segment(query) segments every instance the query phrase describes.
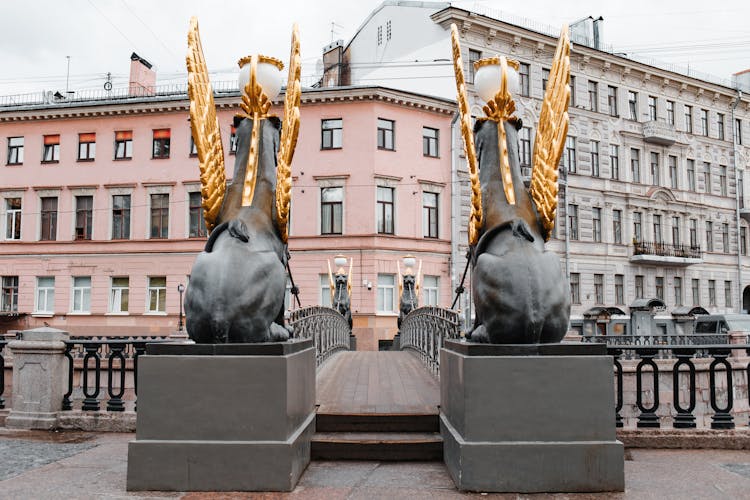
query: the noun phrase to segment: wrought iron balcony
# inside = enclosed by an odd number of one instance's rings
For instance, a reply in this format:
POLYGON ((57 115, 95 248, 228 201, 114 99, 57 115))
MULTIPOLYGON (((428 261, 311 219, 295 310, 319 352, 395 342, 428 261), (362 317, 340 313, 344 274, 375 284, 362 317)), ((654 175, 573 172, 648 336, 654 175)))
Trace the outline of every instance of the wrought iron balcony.
POLYGON ((634 241, 633 246, 633 254, 630 258, 630 262, 636 262, 646 264, 656 264, 689 265, 702 262, 702 252, 699 246, 685 245, 677 245, 659 242, 638 241, 634 241))
POLYGON ((674 144, 677 138, 675 126, 667 123, 666 121, 657 120, 653 120, 643 123, 643 129, 644 141, 651 143, 667 146, 674 144))

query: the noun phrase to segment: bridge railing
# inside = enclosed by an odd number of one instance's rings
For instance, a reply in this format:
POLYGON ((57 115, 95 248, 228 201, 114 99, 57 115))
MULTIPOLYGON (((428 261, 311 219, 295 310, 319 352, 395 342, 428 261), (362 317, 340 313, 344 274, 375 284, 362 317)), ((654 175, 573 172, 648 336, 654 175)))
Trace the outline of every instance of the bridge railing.
POLYGON ((460 321, 458 312, 450 309, 425 305, 412 311, 402 320, 400 332, 400 344, 402 349, 409 349, 415 351, 420 357, 427 367, 435 373, 439 373, 440 349, 444 346, 445 339, 460 338, 460 321))
POLYGON ((343 350, 348 350, 350 343, 350 329, 347 321, 338 311, 329 307, 315 306, 295 310, 291 312, 287 323, 294 329, 294 338, 309 338, 313 339, 316 351, 316 362, 319 366, 334 353, 343 350))

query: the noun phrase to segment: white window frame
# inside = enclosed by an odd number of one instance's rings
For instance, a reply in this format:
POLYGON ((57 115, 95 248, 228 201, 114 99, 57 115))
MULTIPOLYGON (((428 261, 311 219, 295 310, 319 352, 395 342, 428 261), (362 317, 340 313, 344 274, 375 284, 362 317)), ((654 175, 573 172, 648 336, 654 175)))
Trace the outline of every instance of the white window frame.
POLYGON ((8 241, 19 241, 23 238, 21 233, 23 221, 23 196, 11 196, 9 195, 5 197, 3 205, 4 210, 5 230, 4 239, 8 241), (9 200, 17 198, 21 200, 21 208, 15 209, 9 209, 8 204, 9 200), (16 229, 16 220, 15 213, 21 214, 18 221, 19 227, 16 229), (9 233, 12 236, 16 231, 18 228, 18 238, 9 237, 9 233))
POLYGON ((377 278, 376 311, 378 315, 393 315, 397 313, 397 307, 398 307, 396 294, 397 279, 395 274, 382 273, 378 273, 377 278), (384 283, 386 278, 391 279, 393 283, 384 283), (390 299, 390 304, 385 302, 390 299), (382 295, 382 302, 381 299, 381 293, 382 295))
MULTIPOLYGON (((173 214, 172 206, 174 199, 172 191, 172 186, 168 185, 166 186, 148 186, 146 190, 146 202, 147 206, 146 219, 146 230, 144 236, 145 239, 150 240, 169 240, 172 236, 173 225, 171 221, 173 214), (168 207, 167 234, 166 238, 151 238, 151 202, 153 194, 168 194, 168 207)), ((132 199, 131 197, 131 210, 132 208, 132 199)))
POLYGON ((91 297, 92 281, 91 276, 71 276, 71 289, 70 310, 70 314, 81 314, 85 315, 91 313, 91 297), (77 280, 89 278, 88 286, 77 284, 77 280), (80 296, 80 302, 78 307, 76 307, 76 301, 80 296))
POLYGON ((332 307, 331 297, 330 290, 330 283, 328 274, 319 274, 319 288, 320 292, 319 301, 320 305, 326 307, 332 307))
POLYGON ((55 276, 36 276, 35 297, 34 314, 41 315, 54 315, 55 284, 55 276), (45 279, 49 279, 52 278, 52 286, 40 287, 40 280, 45 279), (44 293, 44 309, 40 308, 40 306, 42 301, 40 299, 42 290, 44 293))
POLYGON ((129 310, 122 310, 122 298, 123 290, 127 291, 128 297, 128 309, 130 300, 129 294, 130 282, 128 276, 112 276, 110 279, 110 288, 108 310, 108 314, 115 315, 129 315, 129 310), (115 286, 114 281, 117 279, 127 279, 129 284, 125 287, 120 285, 115 286), (115 303, 117 306, 117 310, 115 310, 115 303))
POLYGON ((146 314, 155 315, 167 315, 166 306, 167 280, 167 276, 148 276, 147 279, 146 308, 146 314), (150 300, 152 292, 157 293, 156 309, 154 310, 150 309, 151 300, 150 300), (163 310, 159 310, 160 303, 158 299, 158 295, 161 290, 164 290, 164 305, 163 310), (152 279, 158 279, 163 277, 165 281, 165 286, 156 286, 152 285, 152 279))
POLYGON ((439 291, 440 277, 433 275, 424 275, 422 279, 422 306, 439 306, 439 291), (434 286, 431 282, 428 286, 428 282, 434 280, 434 286))

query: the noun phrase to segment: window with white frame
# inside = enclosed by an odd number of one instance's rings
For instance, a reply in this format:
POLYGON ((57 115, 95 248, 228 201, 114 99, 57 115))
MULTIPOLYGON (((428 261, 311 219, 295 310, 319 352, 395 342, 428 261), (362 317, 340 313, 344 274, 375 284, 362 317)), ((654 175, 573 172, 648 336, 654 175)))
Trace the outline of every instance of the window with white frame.
POLYGON ((54 313, 55 278, 54 276, 50 277, 37 277, 37 284, 35 310, 36 313, 41 313, 50 314, 54 313))
POLYGON ((166 277, 161 276, 159 277, 149 277, 147 294, 148 300, 147 311, 153 313, 158 312, 162 313, 166 312, 166 277))
POLYGON ((24 154, 24 137, 9 137, 8 142, 7 165, 18 165, 23 164, 24 154))
POLYGON ((427 238, 438 238, 439 234, 438 227, 438 202, 439 194, 437 193, 424 191, 423 194, 423 236, 427 238))
POLYGON ((394 188, 391 187, 377 186, 377 232, 380 234, 394 234, 394 188))
POLYGON ((111 282, 109 306, 109 313, 127 313, 129 306, 129 277, 112 277, 111 282))
POLYGON ((22 199, 19 197, 5 198, 6 206, 6 240, 20 240, 21 234, 22 206, 22 199))
POLYGON ((434 128, 427 127, 423 127, 423 156, 439 158, 439 130, 434 128))
POLYGON ((5 312, 18 312, 18 300, 19 280, 19 276, 2 276, 2 294, 1 298, 0 311, 5 312))
POLYGON ((330 307, 332 306, 330 284, 329 274, 320 274, 319 277, 320 290, 319 303, 321 306, 330 307))
POLYGON ((91 305, 91 276, 79 276, 73 277, 72 288, 71 313, 89 313, 91 305))
POLYGON ((439 290, 439 276, 424 275, 422 287, 423 289, 423 306, 438 306, 439 290))
POLYGON ((394 313, 396 310, 396 277, 392 274, 378 274, 377 291, 377 313, 394 313))
POLYGON ((321 149, 338 149, 342 148, 343 138, 343 119, 339 118, 335 119, 323 119, 321 122, 321 149))

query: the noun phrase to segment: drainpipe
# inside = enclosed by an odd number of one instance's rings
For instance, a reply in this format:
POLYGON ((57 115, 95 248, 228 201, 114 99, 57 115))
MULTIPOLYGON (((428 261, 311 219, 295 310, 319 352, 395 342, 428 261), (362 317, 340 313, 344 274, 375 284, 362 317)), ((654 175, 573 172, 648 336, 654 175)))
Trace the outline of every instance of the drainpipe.
POLYGON ((731 108, 731 123, 733 155, 733 164, 735 175, 735 194, 736 210, 737 244, 737 281, 738 285, 737 300, 737 311, 742 312, 742 265, 741 246, 739 241, 741 228, 740 227, 740 191, 739 187, 737 139, 735 135, 735 110, 739 103, 742 97, 742 91, 737 89, 738 94, 731 108))
POLYGON ((565 216, 563 222, 565 229, 565 263, 566 277, 570 283, 570 246, 569 231, 570 233, 568 208, 569 202, 568 195, 567 172, 567 165, 564 164, 563 169, 563 187, 565 204, 564 209, 565 216))
MULTIPOLYGON (((451 240, 451 261, 450 265, 451 289, 451 302, 456 287, 460 278, 456 276, 456 270, 461 267, 457 265, 459 256, 458 247, 458 239, 460 232, 457 223, 460 210, 460 186, 458 185, 457 164, 457 153, 456 126, 461 114, 457 112, 453 117, 450 124, 451 138, 451 240)), ((459 310, 461 307, 460 300, 458 304, 459 310)))

